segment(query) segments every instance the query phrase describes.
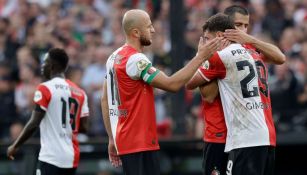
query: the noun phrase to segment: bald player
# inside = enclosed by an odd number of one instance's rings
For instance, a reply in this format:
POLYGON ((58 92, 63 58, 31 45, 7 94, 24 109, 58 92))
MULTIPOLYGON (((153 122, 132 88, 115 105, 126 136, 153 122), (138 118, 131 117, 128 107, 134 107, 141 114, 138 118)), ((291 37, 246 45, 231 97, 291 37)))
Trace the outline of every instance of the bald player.
POLYGON ((130 10, 125 13, 122 23, 126 38, 126 42, 123 46, 119 48, 109 57, 106 65, 107 69, 107 74, 103 94, 101 101, 104 122, 109 138, 109 158, 111 163, 116 167, 122 165, 126 175, 159 175, 160 173, 158 152, 159 148, 156 126, 153 87, 159 88, 167 91, 174 92, 178 91, 193 75, 199 66, 213 54, 223 42, 222 38, 217 38, 208 43, 204 44, 202 38, 200 39, 196 56, 183 68, 171 76, 167 76, 161 71, 155 68, 147 57, 142 53, 144 46, 149 46, 152 42, 152 36, 155 31, 149 16, 145 11, 139 10, 130 10))

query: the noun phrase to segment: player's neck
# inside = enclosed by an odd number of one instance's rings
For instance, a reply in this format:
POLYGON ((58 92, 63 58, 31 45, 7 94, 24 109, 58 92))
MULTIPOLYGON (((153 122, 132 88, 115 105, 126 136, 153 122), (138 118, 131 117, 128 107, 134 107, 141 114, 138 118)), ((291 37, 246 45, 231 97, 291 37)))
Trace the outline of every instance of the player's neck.
POLYGON ((51 77, 50 75, 51 79, 56 78, 61 78, 65 79, 65 77, 64 73, 54 73, 56 74, 52 74, 51 77))
POLYGON ((139 41, 127 39, 126 44, 130 46, 131 47, 132 47, 138 51, 138 52, 142 52, 143 50, 143 45, 142 47, 139 41))

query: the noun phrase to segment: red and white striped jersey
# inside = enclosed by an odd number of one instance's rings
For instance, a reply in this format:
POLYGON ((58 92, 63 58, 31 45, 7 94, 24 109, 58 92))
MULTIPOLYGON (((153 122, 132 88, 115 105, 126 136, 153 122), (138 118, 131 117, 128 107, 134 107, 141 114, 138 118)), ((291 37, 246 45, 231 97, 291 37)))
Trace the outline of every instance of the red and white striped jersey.
POLYGON ((89 116, 89 111, 87 99, 87 96, 83 90, 69 80, 57 77, 43 83, 38 86, 34 96, 34 102, 40 106, 46 113, 40 124, 40 135, 41 147, 38 160, 43 161, 61 168, 70 168, 78 166, 79 158, 79 147, 77 139, 78 130, 79 128, 80 118, 89 116))
POLYGON ((261 97, 260 85, 258 81, 259 77, 257 71, 256 60, 253 58, 254 54, 249 54, 248 50, 239 44, 232 44, 221 51, 215 53, 212 58, 204 63, 204 64, 199 70, 200 74, 208 81, 217 78, 220 92, 227 129, 227 134, 225 151, 227 152, 233 149, 247 147, 266 145, 275 145, 276 140, 274 125, 267 121, 272 120, 272 115, 268 115, 268 111, 271 111, 271 105, 268 101, 261 97))
POLYGON ((109 111, 112 132, 118 153, 120 155, 144 151, 157 150, 159 149, 156 124, 153 88, 149 85, 160 70, 153 68, 151 63, 145 55, 139 52, 130 46, 126 45, 118 49, 108 58, 107 65, 107 88, 109 111))

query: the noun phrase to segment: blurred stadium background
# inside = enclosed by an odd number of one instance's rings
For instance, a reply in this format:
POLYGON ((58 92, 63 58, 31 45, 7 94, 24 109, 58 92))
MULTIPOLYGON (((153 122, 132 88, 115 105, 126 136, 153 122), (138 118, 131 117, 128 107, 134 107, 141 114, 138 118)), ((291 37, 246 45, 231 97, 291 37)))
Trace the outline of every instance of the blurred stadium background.
MULTIPOLYGON (((111 168, 107 158, 107 145, 106 134, 102 121, 100 106, 101 87, 105 76, 105 63, 110 53, 124 43, 125 39, 121 30, 121 19, 125 11, 131 8, 141 8, 150 13, 156 31, 152 46, 146 48, 145 54, 153 61, 155 66, 169 74, 179 69, 187 61, 194 56, 201 30, 201 26, 208 17, 235 3, 241 3, 250 10, 250 22, 249 33, 262 40, 276 44, 287 55, 287 62, 281 66, 269 66, 270 72, 270 87, 274 117, 278 134, 276 156, 276 175, 306 175, 307 137, 307 0, 302 0, 0 0, 0 175, 31 175, 35 174, 35 169, 39 147, 39 132, 21 149, 14 163, 6 158, 6 148, 18 135, 25 123, 29 119, 33 106, 32 99, 35 88, 41 81, 39 66, 44 53, 52 47, 58 47, 65 48, 70 57, 70 67, 67 73, 67 77, 84 88, 88 93, 91 112, 90 121, 90 132, 86 135, 80 135, 81 146, 81 160, 77 175, 120 175, 122 170, 111 168)), ((161 168, 164 175, 201 175, 202 141, 202 123, 200 115, 200 98, 199 93, 183 89, 178 93, 172 94, 156 89, 156 105, 158 129, 161 140, 161 168)))

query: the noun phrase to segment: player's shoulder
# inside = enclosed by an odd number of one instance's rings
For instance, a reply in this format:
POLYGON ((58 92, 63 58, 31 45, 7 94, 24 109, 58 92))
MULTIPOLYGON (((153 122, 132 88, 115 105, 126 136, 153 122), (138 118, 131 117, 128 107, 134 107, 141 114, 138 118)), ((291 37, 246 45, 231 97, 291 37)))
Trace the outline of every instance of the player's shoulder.
POLYGON ((148 60, 147 56, 145 54, 137 52, 138 53, 134 53, 130 55, 128 59, 131 60, 137 60, 135 61, 144 60, 148 60))
POLYGON ((40 88, 43 87, 49 89, 50 89, 53 84, 55 83, 53 79, 49 80, 43 82, 37 85, 39 86, 36 87, 40 88))
POLYGON ((118 49, 114 52, 116 55, 120 55, 124 57, 128 57, 136 53, 139 53, 136 49, 126 44, 124 45, 118 49))
POLYGON ((65 80, 68 84, 71 90, 74 90, 75 92, 82 93, 84 95, 86 95, 85 90, 84 90, 76 84, 70 80, 69 79, 65 79, 65 80))
POLYGON ((68 79, 65 79, 66 83, 68 83, 69 86, 73 88, 77 89, 81 91, 84 91, 82 88, 75 83, 68 79))

